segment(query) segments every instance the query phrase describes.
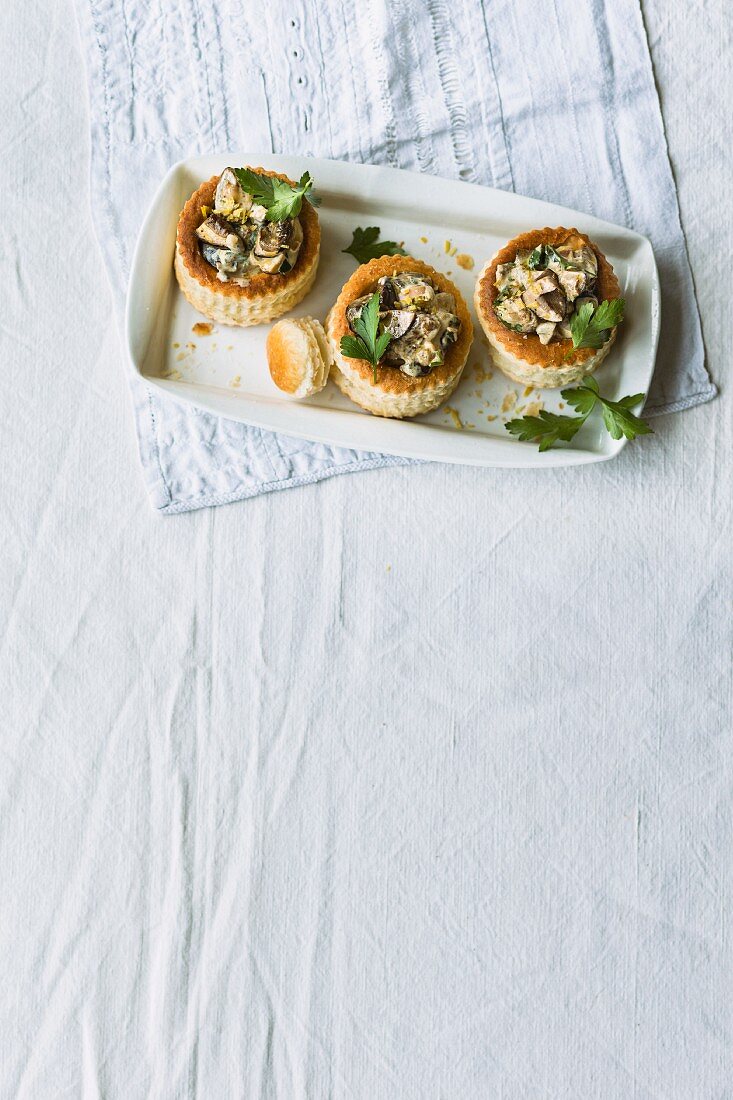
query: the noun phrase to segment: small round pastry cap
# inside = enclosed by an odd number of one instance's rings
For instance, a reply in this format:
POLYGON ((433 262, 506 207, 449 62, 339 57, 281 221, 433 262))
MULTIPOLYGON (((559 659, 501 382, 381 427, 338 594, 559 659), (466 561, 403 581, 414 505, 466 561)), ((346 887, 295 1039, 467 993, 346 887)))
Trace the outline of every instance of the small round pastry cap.
POLYGON ((331 363, 331 356, 323 327, 319 321, 308 316, 295 319, 285 319, 277 322, 268 335, 266 347, 269 370, 276 386, 290 396, 300 399, 316 393, 323 389, 328 379, 331 363))

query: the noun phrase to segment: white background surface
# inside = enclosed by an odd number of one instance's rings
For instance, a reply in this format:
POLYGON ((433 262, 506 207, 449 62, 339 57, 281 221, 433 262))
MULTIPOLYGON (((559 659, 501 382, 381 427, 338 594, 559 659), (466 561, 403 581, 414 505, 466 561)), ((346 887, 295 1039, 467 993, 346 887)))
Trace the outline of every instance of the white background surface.
POLYGON ((733 1096, 731 1041, 730 443, 728 290, 718 266, 731 253, 730 114, 722 98, 731 59, 728 6, 717 0, 701 5, 644 4, 713 377, 723 392, 717 402, 655 422, 655 436, 631 443, 613 463, 582 469, 517 473, 433 466, 379 470, 169 519, 153 515, 142 487, 117 333, 87 208, 87 129, 83 75, 70 7, 14 4, 0 16, 3 222, 0 384, 3 520, 0 819, 0 1094, 4 1097, 491 1097, 716 1098, 733 1096))

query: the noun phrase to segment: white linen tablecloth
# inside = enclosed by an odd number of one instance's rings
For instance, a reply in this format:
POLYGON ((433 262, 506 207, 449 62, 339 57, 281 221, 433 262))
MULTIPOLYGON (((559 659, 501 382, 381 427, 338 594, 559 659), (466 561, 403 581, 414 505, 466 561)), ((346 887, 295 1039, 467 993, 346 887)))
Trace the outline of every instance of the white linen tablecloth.
POLYGON ((730 117, 721 94, 731 56, 731 26, 723 0, 693 8, 646 0, 644 7, 713 376, 723 389, 720 400, 655 422, 655 435, 630 444, 616 461, 581 470, 487 471, 430 465, 379 470, 164 521, 152 513, 141 482, 121 351, 87 203, 89 156, 84 74, 71 7, 28 0, 0 24, 3 229, 0 353, 3 567, 0 573, 0 966, 0 1096, 5 1099, 95 1098, 502 1100, 722 1100, 731 1096, 731 713, 729 320, 719 263, 731 253, 730 117))

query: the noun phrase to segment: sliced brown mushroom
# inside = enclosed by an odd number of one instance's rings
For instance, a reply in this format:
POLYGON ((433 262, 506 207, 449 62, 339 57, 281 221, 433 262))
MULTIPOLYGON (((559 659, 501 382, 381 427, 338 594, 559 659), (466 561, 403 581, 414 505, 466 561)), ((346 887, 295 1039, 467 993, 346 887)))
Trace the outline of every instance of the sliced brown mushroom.
POLYGON ((394 309, 398 304, 398 298, 397 291, 393 282, 389 276, 383 276, 378 281, 380 311, 389 310, 394 309))
POLYGON ((420 337, 424 340, 434 340, 439 334, 441 329, 441 325, 439 320, 435 314, 419 311, 415 315, 415 320, 411 330, 414 335, 420 337))
POLYGON ((557 276, 553 271, 549 269, 535 271, 531 273, 527 285, 527 289, 537 296, 550 293, 559 287, 557 276))
MULTIPOLYGON (((394 341, 392 346, 395 353, 399 355, 405 366, 431 367, 441 362, 443 357, 439 339, 441 328, 440 323, 434 315, 424 312, 416 312, 413 324, 405 335, 394 341)), ((404 373, 411 373, 402 366, 404 373)))
POLYGON ((455 313, 456 303, 453 294, 446 292, 437 292, 433 303, 436 311, 446 311, 453 314, 455 313))
POLYGON ((536 294, 532 288, 528 288, 522 295, 523 303, 542 320, 558 323, 562 321, 565 315, 566 301, 564 294, 560 289, 554 289, 546 293, 536 294))
POLYGON ((232 224, 224 218, 212 213, 195 231, 199 239, 207 243, 234 251, 243 249, 243 241, 232 224))
POLYGON ((269 274, 274 274, 280 272, 285 262, 285 253, 279 252, 272 256, 262 257, 253 252, 251 257, 253 265, 257 267, 263 272, 269 274))
POLYGON ((287 219, 277 222, 264 222, 257 231, 251 261, 263 271, 273 273, 283 270, 290 270, 297 256, 303 238, 302 229, 297 219, 287 219))
POLYGON ((557 272, 557 278, 563 291, 570 302, 574 301, 583 291, 586 287, 589 280, 589 277, 586 272, 566 269, 557 272))
POLYGON ((215 210, 231 212, 235 207, 241 208, 241 214, 246 214, 252 206, 253 202, 252 195, 244 191, 237 179, 232 167, 227 167, 221 175, 215 192, 214 203, 215 210))
POLYGON ((384 326, 385 330, 389 332, 393 339, 397 339, 405 335, 416 320, 416 312, 408 310, 389 310, 379 315, 384 326))
POLYGON ((271 257, 286 249, 292 234, 292 223, 285 222, 267 222, 258 229, 254 247, 254 251, 256 255, 264 257, 271 257))
POLYGON ((368 294, 361 297, 355 300, 346 307, 346 317, 349 324, 352 329, 355 322, 360 316, 362 311, 372 296, 368 294))
POLYGON ((592 279, 596 279, 598 268, 598 263, 596 255, 593 249, 583 242, 582 238, 576 237, 555 249, 559 255, 574 266, 587 274, 592 279))
POLYGON ((590 303, 594 309, 598 307, 598 299, 594 295, 586 294, 577 298, 573 304, 574 312, 576 312, 586 303, 590 303))

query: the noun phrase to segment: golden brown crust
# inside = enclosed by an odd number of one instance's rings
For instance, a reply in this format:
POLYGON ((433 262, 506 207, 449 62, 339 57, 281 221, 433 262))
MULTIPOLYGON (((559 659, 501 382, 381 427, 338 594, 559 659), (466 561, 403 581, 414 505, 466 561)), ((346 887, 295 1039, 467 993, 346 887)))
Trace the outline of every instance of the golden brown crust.
POLYGON ((543 242, 556 247, 570 243, 579 248, 581 243, 592 247, 598 261, 598 269, 596 297, 600 300, 620 297, 620 287, 612 267, 598 247, 588 236, 573 228, 556 227, 531 230, 519 235, 508 242, 481 272, 476 283, 475 303, 480 323, 490 341, 498 345, 511 356, 533 366, 564 371, 568 368, 578 368, 597 357, 597 351, 589 348, 580 349, 565 358, 573 346, 570 339, 554 341, 544 346, 535 334, 524 335, 507 328, 497 317, 492 304, 496 296, 495 278, 497 265, 512 262, 520 249, 533 249, 543 242))
MULTIPOLYGON (((303 241, 293 268, 285 274, 254 274, 246 286, 220 281, 214 268, 203 259, 195 231, 204 219, 200 210, 203 205, 212 206, 216 187, 220 177, 214 176, 196 190, 185 204, 178 221, 177 236, 177 255, 186 272, 200 284, 220 296, 244 300, 256 300, 288 293, 290 284, 298 281, 304 269, 310 267, 318 255, 320 246, 320 226, 316 211, 307 199, 303 201, 299 218, 303 232, 303 241)), ((286 175, 258 167, 251 170, 261 175, 280 178, 296 186, 286 175)))
POLYGON ((327 329, 332 344, 338 349, 342 337, 351 332, 346 316, 346 307, 356 299, 376 289, 377 279, 406 271, 429 276, 436 290, 452 294, 456 302, 456 313, 461 323, 458 340, 446 350, 443 364, 435 368, 426 376, 415 378, 409 377, 396 368, 383 367, 377 369, 377 383, 373 383, 373 369, 366 361, 340 356, 352 376, 358 375, 362 381, 384 394, 397 395, 418 395, 425 391, 440 390, 453 380, 457 367, 463 369, 473 337, 473 327, 467 307, 459 291, 447 277, 426 263, 408 256, 385 256, 370 261, 359 267, 347 281, 329 314, 327 329))
POLYGON ((326 384, 328 377, 329 362, 324 331, 319 322, 312 318, 304 317, 296 319, 284 319, 275 324, 268 335, 266 348, 269 370, 274 383, 284 392, 292 396, 303 397, 319 392, 326 384))

